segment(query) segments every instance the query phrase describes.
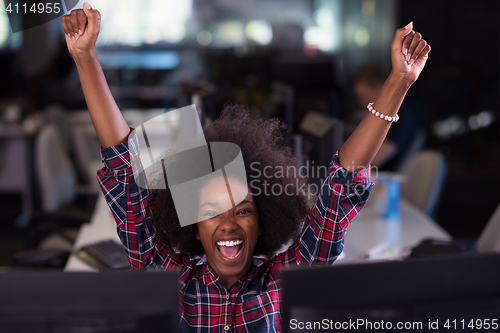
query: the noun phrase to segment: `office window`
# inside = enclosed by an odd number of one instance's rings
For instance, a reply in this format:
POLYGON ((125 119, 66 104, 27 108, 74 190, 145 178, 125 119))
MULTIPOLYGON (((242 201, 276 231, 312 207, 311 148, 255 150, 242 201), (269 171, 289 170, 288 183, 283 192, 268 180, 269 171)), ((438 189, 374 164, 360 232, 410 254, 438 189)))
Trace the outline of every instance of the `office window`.
MULTIPOLYGON (((16 33, 12 33, 11 27, 7 13, 5 9, 4 2, 0 5, 0 49, 7 49, 16 50, 21 46, 23 38, 23 32, 21 31, 16 33)), ((21 19, 19 15, 15 17, 17 20, 21 19)))
POLYGON ((115 0, 99 0, 92 5, 102 13, 102 23, 100 36, 98 40, 98 45, 122 44, 131 45, 152 44, 163 41, 173 43, 181 42, 186 36, 186 22, 191 17, 192 9, 192 0, 122 0, 118 2, 115 0))
POLYGON ((11 32, 7 15, 5 10, 5 6, 3 5, 2 4, 0 11, 0 48, 4 48, 6 46, 9 36, 11 32))
POLYGON ((313 23, 305 28, 304 35, 304 40, 305 44, 315 47, 320 50, 326 52, 340 52, 342 45, 342 0, 316 0, 314 3, 315 7, 315 11, 313 15, 313 23))

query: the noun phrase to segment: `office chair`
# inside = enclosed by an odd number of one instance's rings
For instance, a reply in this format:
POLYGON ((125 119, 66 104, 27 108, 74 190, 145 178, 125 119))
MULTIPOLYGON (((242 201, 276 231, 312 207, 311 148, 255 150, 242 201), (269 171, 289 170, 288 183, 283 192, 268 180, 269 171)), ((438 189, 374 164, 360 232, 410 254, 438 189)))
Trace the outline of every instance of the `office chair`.
POLYGON ((426 132, 422 129, 418 129, 410 145, 406 151, 399 160, 398 164, 394 170, 398 173, 403 173, 405 169, 414 157, 423 149, 426 139, 426 132))
POLYGON ((50 124, 43 127, 38 135, 35 144, 35 161, 37 177, 41 196, 41 201, 42 211, 46 213, 55 213, 61 205, 72 201, 76 196, 77 185, 76 174, 70 159, 66 153, 63 139, 54 125, 50 124))
POLYGON ((97 195, 99 191, 99 187, 96 181, 96 173, 103 165, 99 154, 100 148, 100 144, 90 123, 74 123, 69 114, 64 107, 56 104, 51 104, 46 107, 42 115, 45 123, 54 125, 62 139, 61 144, 66 152, 74 166, 77 178, 79 192, 97 195))
POLYGON ((500 204, 491 217, 481 233, 479 238, 477 242, 477 249, 479 253, 500 252, 500 204))
POLYGON ((64 145, 63 140, 56 127, 52 124, 47 124, 41 128, 35 142, 35 167, 40 197, 40 209, 32 221, 28 241, 28 247, 36 247, 36 249, 22 252, 16 254, 14 260, 19 265, 50 267, 63 265, 68 256, 80 225, 90 220, 91 210, 86 211, 76 206, 72 205, 78 193, 78 185, 75 171, 64 145))
POLYGON ((413 158, 403 172, 404 179, 401 185, 401 196, 406 199, 431 217, 433 216, 441 195, 447 172, 447 165, 444 156, 438 150, 423 150, 413 158))
POLYGON ((58 134, 62 139, 60 145, 62 145, 63 149, 67 151, 72 144, 72 132, 73 130, 69 115, 65 108, 63 106, 56 104, 51 104, 46 106, 42 114, 43 117, 46 124, 50 124, 54 125, 58 132, 58 134))

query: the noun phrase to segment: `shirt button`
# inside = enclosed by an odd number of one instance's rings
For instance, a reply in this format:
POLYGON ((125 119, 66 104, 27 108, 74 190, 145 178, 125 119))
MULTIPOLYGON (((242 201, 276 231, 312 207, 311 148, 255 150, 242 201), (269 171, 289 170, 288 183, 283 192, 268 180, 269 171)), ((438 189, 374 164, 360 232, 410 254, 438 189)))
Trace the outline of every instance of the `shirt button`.
POLYGON ((228 295, 226 295, 226 299, 229 299, 231 297, 228 295))
POLYGON ((230 328, 227 324, 224 328, 225 331, 228 331, 230 328))

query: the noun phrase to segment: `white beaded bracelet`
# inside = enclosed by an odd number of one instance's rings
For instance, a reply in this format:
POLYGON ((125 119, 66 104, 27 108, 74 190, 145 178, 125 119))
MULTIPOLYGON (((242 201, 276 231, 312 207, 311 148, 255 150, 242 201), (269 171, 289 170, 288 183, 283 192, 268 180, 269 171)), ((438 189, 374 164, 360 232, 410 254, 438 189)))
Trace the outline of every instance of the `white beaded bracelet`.
POLYGON ((385 120, 391 122, 397 122, 399 119, 399 117, 397 113, 395 116, 390 116, 383 114, 379 112, 373 108, 373 103, 369 103, 367 106, 367 108, 372 114, 385 120))

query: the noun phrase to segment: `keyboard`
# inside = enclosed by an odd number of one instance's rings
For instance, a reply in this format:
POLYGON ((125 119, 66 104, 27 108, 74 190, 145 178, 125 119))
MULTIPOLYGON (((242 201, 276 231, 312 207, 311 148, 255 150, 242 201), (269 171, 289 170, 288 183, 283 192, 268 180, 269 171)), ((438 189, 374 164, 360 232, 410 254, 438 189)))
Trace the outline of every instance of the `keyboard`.
POLYGON ((128 269, 129 265, 128 259, 123 246, 115 241, 108 240, 88 245, 83 247, 77 252, 78 256, 91 265, 99 267, 119 270, 128 269))

